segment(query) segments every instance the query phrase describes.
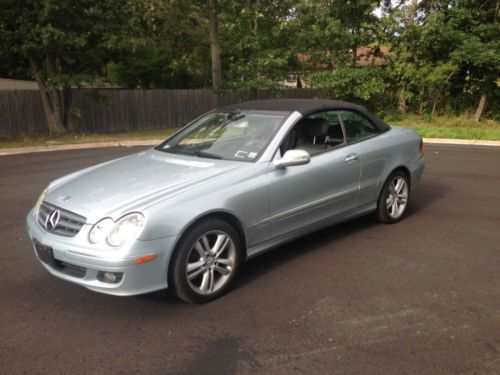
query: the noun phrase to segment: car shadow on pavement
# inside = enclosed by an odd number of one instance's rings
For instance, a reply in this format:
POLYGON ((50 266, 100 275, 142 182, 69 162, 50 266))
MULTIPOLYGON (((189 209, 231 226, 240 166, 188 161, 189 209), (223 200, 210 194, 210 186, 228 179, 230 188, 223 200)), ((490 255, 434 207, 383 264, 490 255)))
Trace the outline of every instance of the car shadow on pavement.
POLYGON ((406 214, 407 217, 411 217, 421 211, 427 209, 431 206, 436 203, 451 190, 450 186, 439 182, 423 180, 415 189, 411 194, 410 199, 410 204, 408 207, 406 214))
MULTIPOLYGON (((352 235, 361 233, 366 230, 375 226, 383 226, 384 224, 379 223, 373 215, 368 215, 328 227, 285 244, 277 248, 248 261, 243 266, 238 279, 235 284, 234 289, 238 289, 280 266, 297 258, 320 249, 328 245, 334 246, 335 242, 352 235)), ((420 184, 413 193, 406 215, 406 219, 414 218, 420 212, 428 208, 438 201, 450 190, 449 186, 439 183, 425 181, 420 184)))
POLYGON ((233 289, 238 289, 271 271, 272 271, 297 258, 304 257, 308 254, 319 250, 327 246, 334 246, 335 242, 351 235, 353 235, 374 226, 379 225, 371 216, 366 216, 325 228, 285 244, 270 251, 251 259, 243 265, 241 271, 233 289))

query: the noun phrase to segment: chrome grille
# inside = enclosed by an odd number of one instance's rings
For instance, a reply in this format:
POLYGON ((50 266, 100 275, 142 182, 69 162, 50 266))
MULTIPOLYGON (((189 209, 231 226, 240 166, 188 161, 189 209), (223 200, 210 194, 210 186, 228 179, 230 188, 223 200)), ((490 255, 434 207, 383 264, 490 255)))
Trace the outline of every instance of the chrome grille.
POLYGON ((86 222, 86 218, 82 216, 53 205, 44 201, 40 207, 38 215, 38 221, 42 227, 46 229, 48 232, 64 236, 71 237, 75 236, 80 230, 86 222), (59 211, 59 216, 57 224, 53 227, 47 224, 47 219, 55 210, 59 211))

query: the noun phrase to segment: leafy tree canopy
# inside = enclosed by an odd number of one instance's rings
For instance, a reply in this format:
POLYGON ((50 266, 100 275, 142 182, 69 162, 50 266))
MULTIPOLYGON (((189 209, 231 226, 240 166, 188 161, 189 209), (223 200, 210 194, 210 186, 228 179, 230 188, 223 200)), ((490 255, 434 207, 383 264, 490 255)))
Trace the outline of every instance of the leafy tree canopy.
POLYGON ((62 132, 71 127, 72 109, 70 88, 85 85, 117 84, 129 88, 194 88, 203 87, 232 88, 281 87, 281 82, 291 74, 298 74, 315 87, 330 87, 334 96, 399 110, 422 112, 475 110, 478 120, 484 111, 498 117, 500 53, 500 2, 496 0, 378 0, 252 0, 242 1, 220 0, 3 0, 0 9, 0 76, 16 78, 35 78, 39 85, 51 133, 62 132), (388 50, 383 57, 384 64, 359 64, 361 51, 371 51, 379 57, 388 50))

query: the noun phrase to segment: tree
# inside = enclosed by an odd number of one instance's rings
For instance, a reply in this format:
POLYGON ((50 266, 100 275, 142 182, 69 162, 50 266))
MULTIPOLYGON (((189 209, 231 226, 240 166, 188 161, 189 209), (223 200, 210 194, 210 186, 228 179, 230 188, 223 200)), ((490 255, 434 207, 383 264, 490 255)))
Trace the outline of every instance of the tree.
POLYGON ((70 119, 71 98, 69 88, 97 82, 106 75, 105 67, 106 61, 110 60, 120 47, 122 42, 120 37, 123 33, 127 11, 120 0, 84 0, 76 2, 69 0, 4 0, 0 14, 0 35, 2 42, 2 52, 18 56, 28 61, 33 76, 37 82, 47 120, 49 135, 63 134, 71 124, 70 119))
POLYGON ((200 1, 133 0, 129 0, 130 16, 127 22, 127 37, 124 41, 125 45, 116 61, 107 65, 108 77, 111 81, 128 88, 193 88, 207 86, 210 82, 210 66, 205 62, 209 55, 209 44, 206 36, 208 22, 206 18, 205 3, 200 1))
POLYGON ((388 26, 386 42, 390 44, 392 48, 390 69, 399 87, 398 95, 400 112, 404 112, 408 103, 418 103, 419 113, 426 105, 431 109, 431 113, 435 112, 439 102, 450 107, 457 107, 457 102, 463 98, 476 97, 476 118, 478 122, 486 105, 488 95, 498 98, 498 88, 496 81, 499 75, 500 63, 500 27, 497 21, 500 9, 499 1, 455 0, 451 1, 439 0, 423 0, 418 2, 402 1, 395 6, 388 2, 385 6, 386 16, 382 22, 388 26))
POLYGON ((498 21, 500 14, 500 1, 493 1, 458 0, 456 6, 451 9, 452 22, 451 27, 461 40, 460 44, 451 54, 451 59, 467 73, 468 83, 467 87, 480 97, 475 113, 475 120, 479 122, 486 106, 488 94, 492 94, 498 90, 497 81, 500 74, 500 25, 498 21))
POLYGON ((416 21, 417 14, 418 0, 411 0, 409 1, 403 0, 394 5, 391 1, 384 1, 384 8, 388 19, 386 32, 387 36, 386 42, 392 46, 393 54, 391 61, 391 69, 395 77, 398 84, 397 93, 399 112, 404 114, 407 110, 408 86, 413 77, 408 74, 414 64, 416 44, 415 43, 419 30, 416 21))
POLYGON ((208 0, 208 8, 209 20, 208 27, 210 43, 211 57, 212 81, 212 85, 214 89, 220 88, 222 82, 221 61, 221 53, 219 39, 219 32, 217 10, 217 0, 208 0))
POLYGON ((332 96, 338 99, 360 102, 367 104, 378 95, 382 95, 387 87, 387 78, 385 72, 377 66, 368 66, 357 68, 347 67, 339 68, 334 70, 314 73, 311 76, 311 86, 316 87, 331 88, 332 96))
POLYGON ((219 24, 222 46, 223 72, 225 76, 225 87, 244 87, 252 89, 258 87, 277 88, 280 82, 292 71, 299 68, 295 39, 297 32, 292 21, 295 1, 289 0, 280 1, 266 0, 249 0, 245 2, 236 2, 228 0, 219 0, 219 24))
POLYGON ((358 59, 358 47, 367 46, 374 40, 377 33, 378 22, 373 13, 379 2, 371 0, 352 1, 348 0, 316 0, 314 1, 303 1, 297 4, 297 21, 300 26, 300 34, 299 38, 303 51, 309 53, 311 65, 325 64, 329 68, 348 65, 356 67, 358 59))

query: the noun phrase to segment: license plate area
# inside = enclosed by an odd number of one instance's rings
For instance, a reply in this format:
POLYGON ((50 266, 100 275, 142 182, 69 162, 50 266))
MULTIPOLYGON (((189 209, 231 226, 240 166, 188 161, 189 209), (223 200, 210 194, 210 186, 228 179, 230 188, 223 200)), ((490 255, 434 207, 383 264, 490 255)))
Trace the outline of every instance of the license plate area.
POLYGON ((34 240, 34 245, 37 255, 42 262, 46 264, 51 266, 55 266, 55 260, 52 247, 47 246, 42 244, 36 240, 34 240))

